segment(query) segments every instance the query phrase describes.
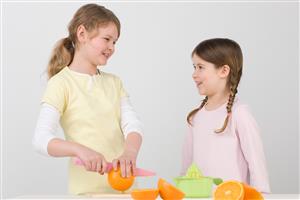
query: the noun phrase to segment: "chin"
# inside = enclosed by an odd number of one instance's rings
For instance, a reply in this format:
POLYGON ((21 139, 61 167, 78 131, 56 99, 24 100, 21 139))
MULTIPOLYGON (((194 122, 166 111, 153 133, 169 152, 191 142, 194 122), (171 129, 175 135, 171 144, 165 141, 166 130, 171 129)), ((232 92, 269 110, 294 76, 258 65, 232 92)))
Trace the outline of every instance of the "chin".
POLYGON ((199 90, 198 89, 198 93, 201 95, 205 95, 205 93, 199 90))
POLYGON ((107 62, 105 61, 100 61, 99 63, 98 61, 98 66, 103 66, 107 64, 107 62))

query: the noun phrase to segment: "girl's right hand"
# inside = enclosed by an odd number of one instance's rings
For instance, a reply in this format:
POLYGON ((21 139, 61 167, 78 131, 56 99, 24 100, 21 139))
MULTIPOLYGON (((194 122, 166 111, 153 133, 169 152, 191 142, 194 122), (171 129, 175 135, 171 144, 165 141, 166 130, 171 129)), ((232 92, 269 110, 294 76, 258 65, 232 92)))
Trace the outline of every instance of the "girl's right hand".
POLYGON ((103 155, 89 148, 85 147, 81 147, 78 152, 77 155, 83 163, 84 166, 87 171, 91 171, 98 172, 103 175, 107 170, 107 162, 103 155))

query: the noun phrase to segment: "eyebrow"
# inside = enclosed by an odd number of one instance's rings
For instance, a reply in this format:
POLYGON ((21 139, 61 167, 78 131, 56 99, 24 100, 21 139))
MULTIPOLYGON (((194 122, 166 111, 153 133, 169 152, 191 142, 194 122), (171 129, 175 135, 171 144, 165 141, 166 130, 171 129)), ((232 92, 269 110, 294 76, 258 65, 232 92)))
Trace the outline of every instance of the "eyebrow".
POLYGON ((195 63, 197 64, 193 64, 196 66, 206 66, 202 63, 195 63))
POLYGON ((118 39, 119 38, 115 39, 110 35, 105 35, 105 37, 108 37, 112 39, 116 42, 118 39))

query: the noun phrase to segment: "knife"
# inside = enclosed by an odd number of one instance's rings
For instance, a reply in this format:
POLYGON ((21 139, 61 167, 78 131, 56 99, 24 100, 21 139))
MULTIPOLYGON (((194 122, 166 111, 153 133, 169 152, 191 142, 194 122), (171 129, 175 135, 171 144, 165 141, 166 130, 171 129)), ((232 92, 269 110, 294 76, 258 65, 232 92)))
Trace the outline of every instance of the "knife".
MULTIPOLYGON (((139 168, 136 168, 135 172, 135 176, 143 176, 141 177, 146 176, 144 177, 151 176, 155 176, 156 174, 156 173, 151 171, 139 168)), ((82 166, 83 164, 82 160, 81 160, 77 157, 72 159, 74 160, 73 161, 75 165, 77 165, 82 166)), ((110 162, 108 162, 107 165, 107 172, 108 172, 113 169, 113 164, 110 162)))

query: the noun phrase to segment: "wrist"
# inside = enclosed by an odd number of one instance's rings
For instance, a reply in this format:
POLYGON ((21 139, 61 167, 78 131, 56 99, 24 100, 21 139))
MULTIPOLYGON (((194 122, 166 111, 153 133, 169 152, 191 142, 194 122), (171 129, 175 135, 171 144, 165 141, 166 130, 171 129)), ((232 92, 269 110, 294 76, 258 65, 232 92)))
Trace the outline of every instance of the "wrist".
POLYGON ((127 148, 126 147, 124 151, 127 155, 128 154, 136 156, 138 154, 138 150, 132 147, 128 147, 127 148))
POLYGON ((82 145, 74 142, 72 142, 72 149, 71 147, 72 151, 71 149, 73 156, 80 157, 83 147, 82 145))

